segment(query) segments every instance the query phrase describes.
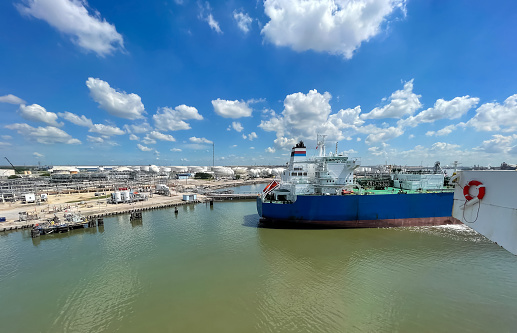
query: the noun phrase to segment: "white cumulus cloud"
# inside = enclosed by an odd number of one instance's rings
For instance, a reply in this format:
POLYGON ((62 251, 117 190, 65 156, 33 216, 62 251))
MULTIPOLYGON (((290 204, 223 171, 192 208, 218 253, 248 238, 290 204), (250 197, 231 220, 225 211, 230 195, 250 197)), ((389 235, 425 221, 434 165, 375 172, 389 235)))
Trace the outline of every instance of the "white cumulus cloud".
POLYGON ((14 95, 10 94, 7 95, 1 96, 0 97, 0 102, 14 104, 26 104, 26 102, 20 98, 14 95))
POLYGON ((43 158, 44 156, 43 154, 36 152, 34 152, 33 155, 35 158, 43 158))
POLYGON ((157 131, 153 131, 149 133, 148 133, 144 139, 144 143, 148 144, 148 142, 151 143, 156 143, 155 139, 156 140, 167 141, 172 142, 176 141, 174 137, 171 135, 164 134, 157 131))
POLYGON ((191 128, 189 123, 185 121, 191 119, 198 120, 202 120, 203 118, 195 107, 188 106, 183 104, 178 106, 173 109, 168 107, 159 108, 157 112, 153 117, 156 129, 164 131, 168 131, 187 130, 191 128))
POLYGON ((86 83, 87 86, 90 90, 90 95, 99 105, 99 107, 107 111, 110 115, 132 120, 142 118, 144 117, 145 109, 140 97, 136 94, 132 93, 128 94, 125 92, 120 92, 110 87, 108 83, 100 79, 89 77, 86 83))
POLYGON ((475 148, 475 150, 482 151, 488 153, 507 153, 511 151, 514 147, 514 140, 517 139, 517 135, 515 134, 507 136, 497 134, 492 136, 492 139, 487 140, 483 141, 481 145, 475 148))
POLYGON ((374 108, 371 112, 361 115, 361 119, 371 119, 394 118, 401 118, 407 115, 413 115, 416 110, 422 107, 422 105, 418 99, 422 96, 413 93, 413 79, 404 84, 403 90, 398 90, 393 93, 392 94, 389 99, 389 103, 382 107, 374 108))
POLYGON ((234 130, 238 132, 242 132, 244 128, 243 127, 240 122, 232 122, 232 125, 231 125, 234 130))
POLYGON ((426 132, 425 136, 445 136, 451 133, 456 129, 459 127, 464 127, 467 125, 464 123, 460 123, 455 125, 449 125, 437 131, 430 131, 426 132))
POLYGON ((200 144, 212 144, 213 142, 205 138, 202 138, 193 137, 189 138, 190 142, 200 144))
POLYGON ((311 49, 316 51, 342 55, 346 58, 352 58, 354 52, 360 45, 381 32, 382 25, 397 8, 401 8, 405 14, 405 0, 318 0, 314 1, 300 0, 264 0, 265 13, 271 20, 261 29, 265 39, 278 46, 287 46, 297 51, 305 51, 311 49))
POLYGON ((97 133, 105 136, 120 135, 126 134, 124 131, 117 127, 108 125, 100 124, 94 124, 89 130, 89 132, 97 133))
POLYGON ((257 138, 258 138, 257 134, 254 132, 252 132, 248 135, 243 134, 243 139, 247 139, 251 141, 252 141, 257 138))
POLYGON ((142 151, 153 151, 153 149, 142 145, 141 144, 137 144, 138 149, 140 149, 142 151))
POLYGON ((225 118, 233 118, 250 117, 252 113, 252 109, 248 105, 246 102, 237 100, 233 101, 227 100, 223 100, 218 98, 217 100, 212 100, 212 104, 214 108, 215 113, 225 118))
POLYGON ((56 127, 51 126, 43 127, 38 127, 36 128, 24 123, 15 123, 17 124, 6 125, 5 127, 12 130, 16 130, 19 134, 31 140, 34 140, 39 143, 46 144, 64 143, 67 144, 81 144, 80 140, 74 138, 70 135, 64 131, 56 127))
POLYGON ((399 125, 404 126, 410 126, 415 127, 422 123, 431 123, 437 120, 444 119, 455 119, 459 118, 468 112, 472 108, 479 103, 479 98, 472 97, 468 96, 456 97, 448 102, 442 99, 438 99, 435 103, 434 107, 420 112, 415 116, 411 116, 398 122, 399 125))
POLYGON ((87 9, 88 5, 86 0, 25 0, 26 5, 16 4, 17 9, 23 14, 43 20, 63 34, 71 36, 72 41, 80 47, 88 51, 92 51, 101 56, 109 55, 118 49, 123 50, 123 37, 116 30, 115 26, 100 17, 100 13, 96 10, 91 16, 87 9))
POLYGON ((37 104, 27 105, 21 104, 18 111, 19 113, 24 119, 37 122, 42 122, 52 126, 58 127, 63 126, 63 122, 59 123, 57 121, 58 117, 56 113, 46 111, 45 108, 37 104))
POLYGON ((500 104, 496 102, 482 104, 477 110, 474 117, 467 122, 467 125, 474 127, 478 131, 497 131, 510 132, 517 131, 517 93, 507 98, 503 104, 500 104))
POLYGON ((73 113, 67 111, 63 113, 58 113, 59 116, 72 123, 79 126, 89 127, 89 128, 93 126, 92 120, 88 118, 83 115, 79 116, 73 113))

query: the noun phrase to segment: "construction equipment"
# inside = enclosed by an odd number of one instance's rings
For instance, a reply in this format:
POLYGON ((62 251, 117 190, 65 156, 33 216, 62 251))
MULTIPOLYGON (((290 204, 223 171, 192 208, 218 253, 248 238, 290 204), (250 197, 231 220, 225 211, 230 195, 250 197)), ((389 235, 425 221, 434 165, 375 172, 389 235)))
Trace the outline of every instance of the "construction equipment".
POLYGON ((5 157, 5 158, 9 163, 12 167, 15 172, 16 175, 17 171, 13 164, 11 163, 7 157, 5 157))

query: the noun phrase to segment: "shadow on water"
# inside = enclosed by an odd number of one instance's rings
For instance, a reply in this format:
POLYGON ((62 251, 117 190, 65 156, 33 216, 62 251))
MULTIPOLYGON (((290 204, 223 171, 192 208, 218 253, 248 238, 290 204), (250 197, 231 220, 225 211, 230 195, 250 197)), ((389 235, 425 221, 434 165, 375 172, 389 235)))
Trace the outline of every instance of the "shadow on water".
POLYGON ((141 218, 137 219, 134 219, 130 221, 131 225, 134 229, 134 227, 139 227, 143 226, 143 222, 141 218))
POLYGON ((270 220, 260 218, 257 213, 250 215, 245 215, 243 219, 243 226, 255 228, 276 229, 284 229, 307 230, 316 230, 339 229, 345 229, 337 226, 325 225, 320 225, 304 223, 300 223, 288 221, 284 221, 270 220))

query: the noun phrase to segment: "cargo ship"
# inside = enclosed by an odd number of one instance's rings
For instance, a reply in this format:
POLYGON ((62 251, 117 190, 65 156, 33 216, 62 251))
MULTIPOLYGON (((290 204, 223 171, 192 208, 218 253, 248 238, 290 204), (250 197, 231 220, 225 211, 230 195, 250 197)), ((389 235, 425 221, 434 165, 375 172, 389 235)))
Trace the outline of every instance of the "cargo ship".
POLYGON ((337 153, 325 154, 325 138, 318 137, 317 156, 311 158, 307 157, 307 149, 302 140, 292 148, 289 164, 279 180, 275 180, 268 184, 257 198, 257 211, 263 222, 281 224, 308 224, 318 226, 345 228, 373 228, 411 226, 429 226, 460 223, 452 217, 453 189, 444 188, 444 172, 430 173, 407 173, 395 172, 391 174, 390 187, 364 188, 354 181, 354 171, 359 165, 359 161, 337 153))

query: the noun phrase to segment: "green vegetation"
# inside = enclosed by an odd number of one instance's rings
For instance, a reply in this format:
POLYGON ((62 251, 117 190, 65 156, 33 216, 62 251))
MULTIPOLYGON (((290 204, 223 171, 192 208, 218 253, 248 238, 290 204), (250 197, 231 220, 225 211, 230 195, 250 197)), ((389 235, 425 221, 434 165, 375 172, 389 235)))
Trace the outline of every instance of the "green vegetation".
POLYGON ((197 179, 212 179, 213 177, 212 175, 208 173, 199 172, 195 174, 194 178, 197 179))
POLYGON ((16 175, 12 175, 7 177, 9 178, 7 179, 12 179, 21 178, 21 176, 16 175))

